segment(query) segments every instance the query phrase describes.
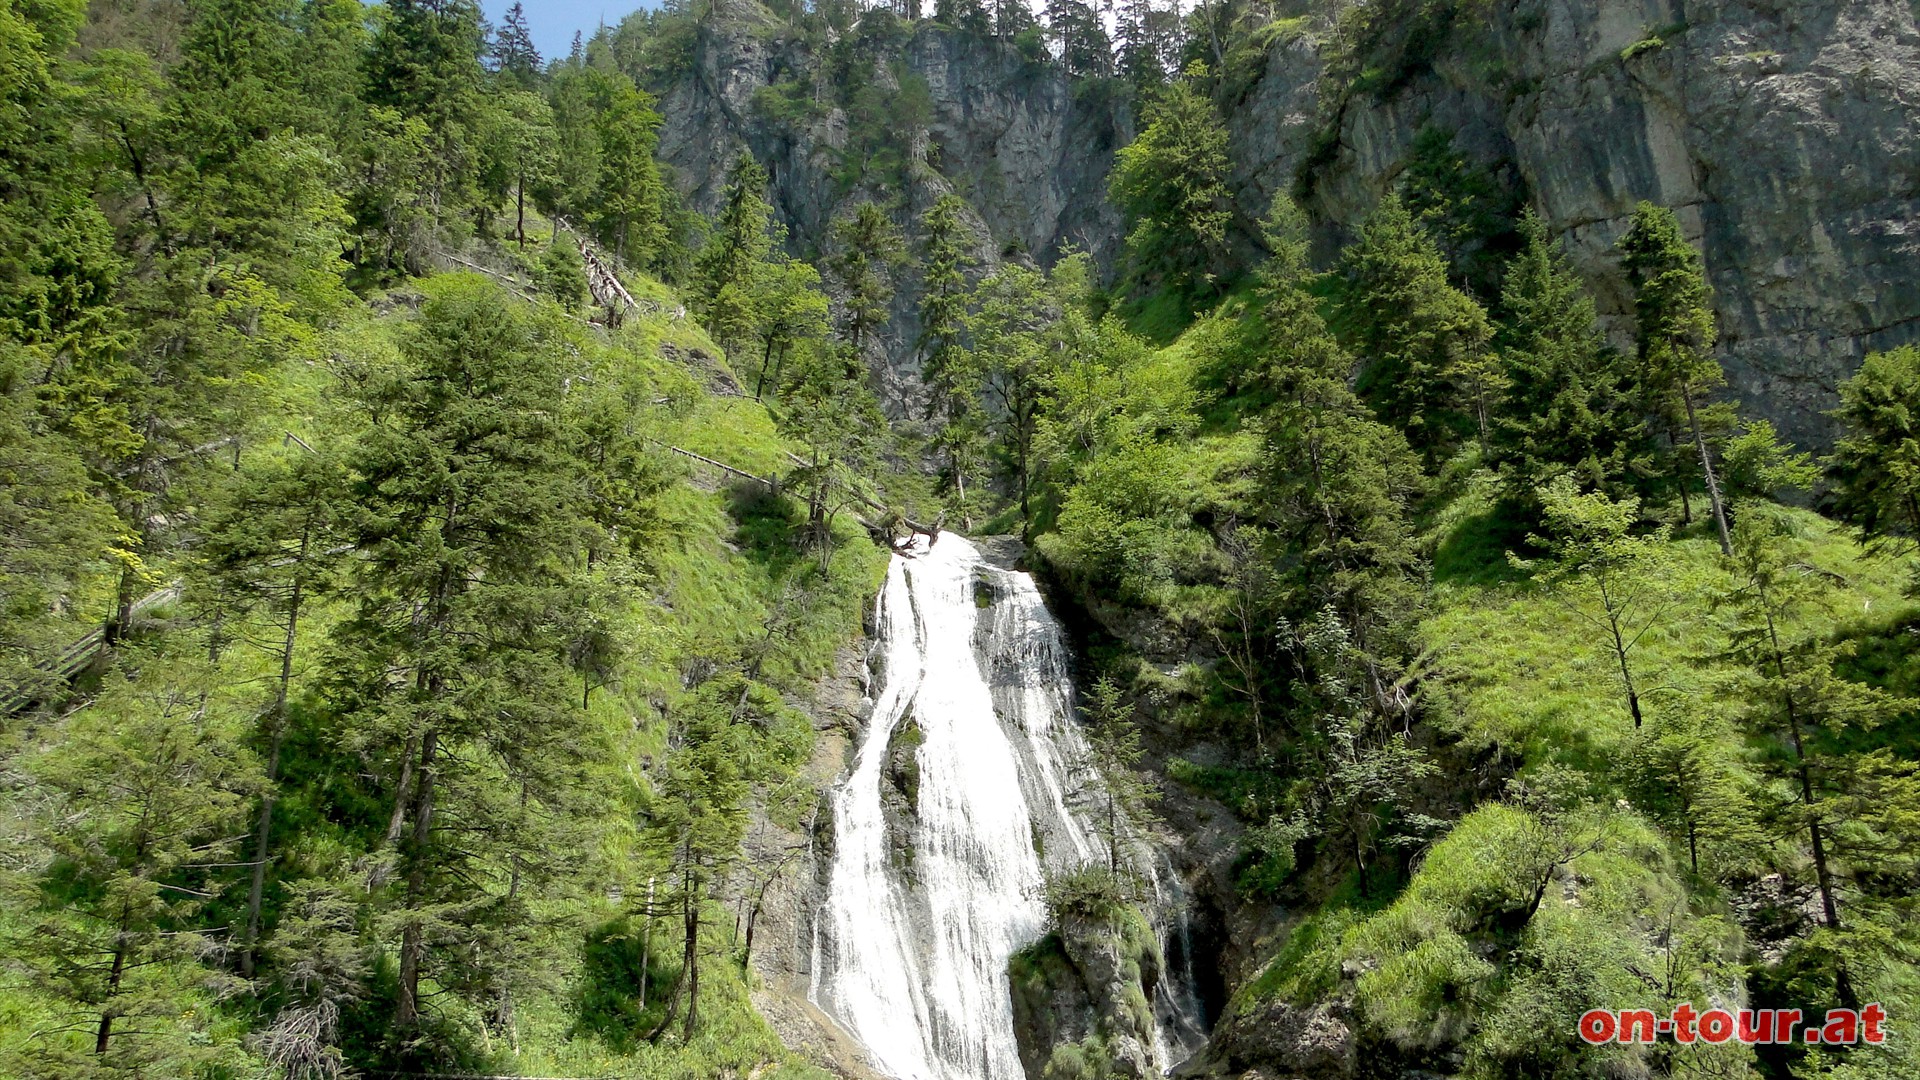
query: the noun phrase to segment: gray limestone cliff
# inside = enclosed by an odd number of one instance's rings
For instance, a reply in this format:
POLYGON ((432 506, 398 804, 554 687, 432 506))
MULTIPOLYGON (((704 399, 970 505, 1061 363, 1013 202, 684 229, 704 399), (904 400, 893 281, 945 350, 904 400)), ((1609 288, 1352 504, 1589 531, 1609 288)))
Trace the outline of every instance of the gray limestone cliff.
MULTIPOLYGON (((1673 205, 1703 248, 1717 303, 1731 388, 1747 407, 1810 445, 1825 442, 1833 388, 1867 352, 1920 339, 1920 34, 1911 0, 1426 0, 1454 14, 1445 38, 1380 89, 1359 89, 1328 69, 1341 47, 1331 4, 1310 4, 1292 32, 1267 34, 1264 59, 1222 108, 1229 126, 1242 224, 1249 229, 1275 191, 1298 190, 1330 240, 1345 235, 1394 181, 1419 130, 1438 124, 1473 158, 1508 170, 1573 253, 1618 333, 1629 305, 1611 250, 1637 200, 1673 205)), ((827 61, 753 5, 735 0, 694 41, 687 70, 656 87, 666 119, 661 152, 696 205, 711 206, 732 156, 744 146, 770 167, 776 204, 797 253, 819 252, 832 219, 862 199, 882 198, 904 224, 941 194, 957 191, 975 208, 981 264, 1029 256, 1044 263, 1074 245, 1111 264, 1124 226, 1103 196, 1114 152, 1134 134, 1129 94, 1112 83, 1077 83, 1005 46, 925 23, 849 50, 887 92, 925 100, 925 110, 898 137, 905 161, 892 182, 848 166, 860 120, 826 102, 797 118, 770 116, 763 87, 820 82, 827 61)), ((902 281, 892 333, 874 358, 886 400, 906 412, 916 393, 914 282, 902 281)))

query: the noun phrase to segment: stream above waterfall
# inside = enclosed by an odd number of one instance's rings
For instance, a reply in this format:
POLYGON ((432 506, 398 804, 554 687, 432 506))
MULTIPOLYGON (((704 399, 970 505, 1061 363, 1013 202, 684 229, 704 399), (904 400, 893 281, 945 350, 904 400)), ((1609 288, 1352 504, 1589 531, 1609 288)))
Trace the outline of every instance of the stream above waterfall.
MULTIPOLYGON (((849 773, 833 792, 834 844, 824 905, 815 921, 810 998, 863 1045, 881 1071, 899 1080, 1023 1080, 1007 973, 1009 959, 1048 930, 1043 894, 1046 875, 1097 860, 1097 843, 1072 793, 1095 783, 1073 709, 1072 683, 1064 637, 1029 575, 997 566, 966 538, 947 533, 930 545, 924 537, 893 558, 877 607, 871 656, 870 719, 849 773)), ((1178 963, 1161 974, 1155 1005, 1154 1068, 1166 1070, 1196 1050, 1204 1036, 1190 970, 1178 963)), ((1181 884, 1163 858, 1142 867, 1159 898, 1154 925, 1163 955, 1186 958, 1181 884)))

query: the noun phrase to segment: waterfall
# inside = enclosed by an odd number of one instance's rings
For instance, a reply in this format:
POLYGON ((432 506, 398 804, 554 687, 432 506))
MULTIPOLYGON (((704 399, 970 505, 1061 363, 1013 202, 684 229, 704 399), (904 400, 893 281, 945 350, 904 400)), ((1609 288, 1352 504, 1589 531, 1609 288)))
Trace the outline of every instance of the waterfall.
MULTIPOLYGON (((1045 933, 1044 871, 1091 861, 1098 846, 1067 795, 1087 778, 1076 769, 1085 745, 1073 720, 1071 684, 1063 636, 1028 575, 993 566, 963 537, 947 534, 893 558, 877 609, 871 718, 849 775, 833 793, 835 840, 825 907, 816 920, 810 998, 865 1045, 880 1070, 899 1080, 1022 1080, 1006 971, 1011 955, 1045 933), (890 827, 884 791, 892 750, 909 723, 918 727, 916 813, 890 827)), ((1198 1015, 1188 991, 1156 994, 1161 1066, 1176 1064, 1197 1047, 1198 1015)), ((1178 881, 1169 868, 1154 865, 1150 876, 1161 899, 1178 902, 1178 881)), ((1163 938, 1184 931, 1174 905, 1163 902, 1157 921, 1163 938)))

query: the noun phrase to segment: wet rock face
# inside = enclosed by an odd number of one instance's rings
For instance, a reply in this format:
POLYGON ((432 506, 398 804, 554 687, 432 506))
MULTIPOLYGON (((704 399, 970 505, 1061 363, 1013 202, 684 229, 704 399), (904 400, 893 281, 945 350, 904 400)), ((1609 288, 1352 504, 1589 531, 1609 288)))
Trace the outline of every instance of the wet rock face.
MULTIPOLYGON (((1721 354, 1741 404, 1811 446, 1828 442, 1832 388, 1868 352, 1920 339, 1920 36, 1910 0, 1495 0, 1462 20, 1432 60, 1385 97, 1361 92, 1335 111, 1323 76, 1327 34, 1310 25, 1276 40, 1260 78, 1226 110, 1244 223, 1249 231, 1273 192, 1288 190, 1319 143, 1310 208, 1332 239, 1346 235, 1394 180, 1418 130, 1431 123, 1450 129, 1469 156, 1514 169, 1555 231, 1564 237, 1618 335, 1630 335, 1629 298, 1611 249, 1639 199, 1674 205, 1705 252, 1722 326, 1721 354)), ((1047 263, 1070 243, 1111 261, 1124 227, 1103 196, 1115 149, 1133 137, 1132 107, 1119 96, 1090 92, 1002 47, 924 24, 896 48, 898 59, 931 90, 931 121, 913 134, 902 220, 953 190, 973 204, 983 262, 1031 256, 1047 263)), ((817 71, 818 59, 744 16, 718 20, 697 39, 694 72, 661 90, 662 153, 697 206, 712 209, 734 153, 749 146, 772 170, 775 204, 798 253, 820 250, 834 216, 869 196, 893 202, 902 192, 849 190, 832 176, 848 123, 836 110, 798 130, 758 117, 751 96, 785 71, 817 71)), ((916 288, 911 280, 899 291, 891 337, 874 348, 884 396, 902 416, 917 397, 916 288)))

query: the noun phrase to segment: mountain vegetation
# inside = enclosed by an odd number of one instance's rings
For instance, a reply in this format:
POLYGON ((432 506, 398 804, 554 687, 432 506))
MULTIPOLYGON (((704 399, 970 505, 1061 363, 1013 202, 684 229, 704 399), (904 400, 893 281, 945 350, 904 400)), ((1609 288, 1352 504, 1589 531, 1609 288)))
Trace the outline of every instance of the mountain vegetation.
MULTIPOLYGON (((1018 534, 1080 648, 1100 860, 1047 886, 1056 924, 1104 924, 1145 969, 1141 838, 1172 834, 1219 924, 1217 1033, 1192 1068, 1211 1075, 1904 1077, 1920 1069, 1901 1018, 1920 1008, 1913 897, 1920 888, 1919 350, 1879 350, 1839 387, 1834 445, 1796 448, 1726 395, 1708 277, 1681 214, 1645 201, 1616 246, 1632 312, 1608 324, 1544 220, 1429 133, 1351 236, 1312 221, 1284 190, 1253 206, 1230 181, 1226 121, 1251 73, 1310 22, 1340 41, 1327 99, 1388 93, 1484 4, 1082 4, 669 3, 541 58, 518 4, 493 28, 472 0, 6 0, 0 7, 0 1074, 24 1077, 449 1075, 818 1076, 754 1008, 753 923, 775 874, 747 853, 751 826, 814 830, 815 685, 855 639, 893 542, 916 529, 1018 534), (1119 253, 1035 258, 990 231, 960 188, 912 201, 939 161, 926 142, 928 87, 886 57, 922 34, 960 38, 1119 102, 1137 127, 1108 180, 1119 253), (734 147, 724 183, 701 193, 660 160, 661 91, 725 20, 812 51, 745 106, 775 126, 846 115, 840 211, 805 245, 772 191, 777 158, 734 147), (1581 1012, 1697 1003, 1805 1009, 1885 1002, 1895 1037, 1877 1046, 1584 1045, 1581 1012), (1345 1032, 1347 1068, 1308 1066, 1248 1032, 1307 1017, 1345 1032), (913 409, 883 411, 869 360, 893 336, 916 355, 913 409)), ((1055 1048, 1039 1075, 1060 1080, 1114 1075, 1099 1035, 1055 1048)))

